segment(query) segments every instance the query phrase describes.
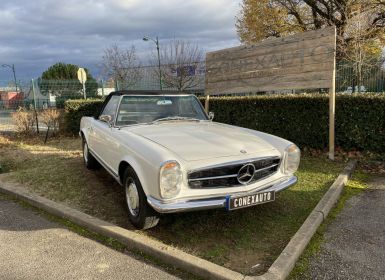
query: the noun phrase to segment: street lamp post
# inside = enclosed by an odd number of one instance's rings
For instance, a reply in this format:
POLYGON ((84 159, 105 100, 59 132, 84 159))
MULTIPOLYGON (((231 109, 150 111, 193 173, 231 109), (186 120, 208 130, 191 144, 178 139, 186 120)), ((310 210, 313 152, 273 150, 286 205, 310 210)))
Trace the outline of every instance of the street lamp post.
POLYGON ((160 89, 162 92, 162 85, 161 72, 160 55, 159 48, 159 44, 158 35, 155 40, 146 36, 144 38, 143 36, 143 41, 147 41, 151 40, 152 41, 156 44, 158 59, 158 65, 159 77, 159 81, 160 89))
POLYGON ((17 84, 16 76, 15 72, 15 68, 14 64, 10 65, 8 64, 3 64, 2 67, 8 67, 12 70, 14 78, 16 92, 18 91, 17 84))

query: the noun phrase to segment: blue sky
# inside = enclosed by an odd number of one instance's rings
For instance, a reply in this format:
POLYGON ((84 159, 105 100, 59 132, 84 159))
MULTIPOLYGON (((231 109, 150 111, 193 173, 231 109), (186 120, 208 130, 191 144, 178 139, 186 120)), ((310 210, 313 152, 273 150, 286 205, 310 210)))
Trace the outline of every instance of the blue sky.
MULTIPOLYGON (((59 61, 76 64, 90 69, 94 76, 98 76, 100 63, 104 49, 114 43, 123 48, 127 48, 134 44, 143 64, 147 64, 154 47, 154 43, 141 41, 144 35, 152 37, 159 36, 160 45, 164 44, 173 39, 185 39, 198 43, 201 48, 207 51, 240 45, 235 28, 235 18, 238 14, 240 9, 240 0, 160 0, 156 1, 144 0, 86 0, 82 1, 68 0, 8 0, 0 2, 0 64, 15 64, 16 71, 19 79, 38 78, 47 67, 59 61)), ((0 81, 13 78, 8 68, 0 68, 0 81)))

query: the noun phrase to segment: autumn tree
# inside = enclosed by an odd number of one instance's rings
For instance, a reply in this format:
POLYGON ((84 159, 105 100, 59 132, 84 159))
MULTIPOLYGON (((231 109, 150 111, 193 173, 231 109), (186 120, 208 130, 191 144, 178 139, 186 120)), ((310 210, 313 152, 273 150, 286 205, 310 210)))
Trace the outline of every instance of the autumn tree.
MULTIPOLYGON (((201 76, 197 74, 198 71, 202 66, 204 55, 203 51, 198 44, 190 41, 174 39, 167 44, 162 46, 160 50, 161 72, 162 85, 166 88, 176 89, 179 91, 183 91, 194 88, 200 84, 201 80, 201 76)), ((157 54, 153 53, 153 65, 157 65, 157 54)), ((155 76, 159 78, 159 68, 154 67, 155 76)))
POLYGON ((345 58, 350 49, 354 48, 357 34, 352 31, 352 23, 361 17, 358 15, 364 15, 365 23, 361 27, 360 35, 360 40, 366 44, 372 46, 371 51, 377 54, 385 42, 385 1, 383 0, 313 0, 243 0, 241 12, 237 19, 236 25, 238 34, 242 42, 247 43, 254 43, 270 37, 279 37, 305 31, 318 29, 328 26, 336 26, 337 32, 337 58, 345 58))
POLYGON ((124 83, 124 86, 127 87, 133 86, 141 78, 140 63, 138 58, 136 54, 136 50, 134 46, 128 49, 123 49, 119 48, 116 44, 111 45, 113 46, 108 47, 104 50, 104 54, 102 58, 102 66, 103 74, 111 78, 116 82, 124 83))

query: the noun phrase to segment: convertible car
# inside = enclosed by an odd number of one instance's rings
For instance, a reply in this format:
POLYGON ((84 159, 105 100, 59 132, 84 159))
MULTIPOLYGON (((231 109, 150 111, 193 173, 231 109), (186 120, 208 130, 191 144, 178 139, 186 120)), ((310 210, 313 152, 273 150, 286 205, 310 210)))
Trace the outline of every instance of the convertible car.
POLYGON ((155 226, 159 220, 160 213, 166 213, 224 208, 229 211, 274 201, 276 192, 281 191, 296 183, 297 179, 295 175, 300 159, 300 151, 296 145, 284 139, 261 132, 212 121, 213 113, 207 115, 197 97, 193 95, 159 92, 145 92, 117 91, 107 96, 99 114, 93 117, 82 117, 80 127, 80 134, 82 138, 84 161, 87 168, 92 169, 101 165, 124 187, 128 216, 133 225, 143 230, 155 226))

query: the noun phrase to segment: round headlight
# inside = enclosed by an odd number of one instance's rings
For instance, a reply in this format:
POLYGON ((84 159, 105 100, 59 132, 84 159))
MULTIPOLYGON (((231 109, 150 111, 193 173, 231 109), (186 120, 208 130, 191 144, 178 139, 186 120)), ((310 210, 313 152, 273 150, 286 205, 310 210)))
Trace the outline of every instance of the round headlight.
POLYGON ((180 191, 182 183, 182 172, 179 163, 176 161, 167 161, 162 164, 160 170, 160 175, 159 179, 160 183, 160 193, 163 198, 172 198, 176 196, 180 191))
POLYGON ((284 174, 292 174, 296 172, 298 168, 300 161, 300 150, 296 145, 292 144, 285 149, 284 155, 283 170, 284 174))

